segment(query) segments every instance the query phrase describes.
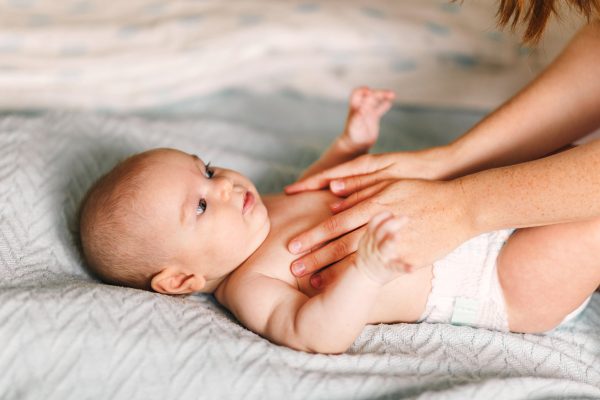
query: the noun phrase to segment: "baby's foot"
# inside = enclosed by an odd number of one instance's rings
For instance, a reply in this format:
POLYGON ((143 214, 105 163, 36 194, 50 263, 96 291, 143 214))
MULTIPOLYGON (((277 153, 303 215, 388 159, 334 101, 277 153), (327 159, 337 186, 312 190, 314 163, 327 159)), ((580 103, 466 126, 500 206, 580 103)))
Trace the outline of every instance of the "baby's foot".
POLYGON ((354 89, 351 95, 349 111, 344 132, 341 138, 356 151, 367 151, 376 141, 379 134, 379 124, 380 118, 392 107, 392 102, 395 97, 394 92, 387 90, 377 90, 366 87, 354 89))
POLYGON ((367 230, 361 239, 359 243, 357 254, 356 265, 365 275, 377 283, 381 284, 385 284, 403 274, 411 271, 411 267, 399 260, 399 245, 402 237, 397 233, 406 221, 403 218, 395 217, 389 212, 384 212, 379 214, 372 218, 367 227, 367 230))

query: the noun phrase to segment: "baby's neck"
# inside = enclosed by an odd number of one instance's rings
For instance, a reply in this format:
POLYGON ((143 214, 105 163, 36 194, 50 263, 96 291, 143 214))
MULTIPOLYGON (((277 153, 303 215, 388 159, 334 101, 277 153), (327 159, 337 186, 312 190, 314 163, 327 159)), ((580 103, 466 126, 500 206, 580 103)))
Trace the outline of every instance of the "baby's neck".
MULTIPOLYGON (((220 286, 221 288, 221 284, 225 283, 230 276, 239 268, 251 258, 263 245, 266 241, 269 236, 268 234, 263 240, 254 250, 251 254, 235 268, 227 274, 221 277, 211 280, 207 280, 205 286, 202 290, 202 292, 207 293, 215 293, 220 286)), ((275 197, 272 195, 270 196, 264 196, 263 200, 268 210, 272 198, 275 197)), ((270 225, 270 230, 272 229, 272 225, 270 225)))
POLYGON ((230 273, 222 277, 212 280, 208 280, 202 290, 203 293, 214 293, 221 284, 222 283, 232 274, 230 273))

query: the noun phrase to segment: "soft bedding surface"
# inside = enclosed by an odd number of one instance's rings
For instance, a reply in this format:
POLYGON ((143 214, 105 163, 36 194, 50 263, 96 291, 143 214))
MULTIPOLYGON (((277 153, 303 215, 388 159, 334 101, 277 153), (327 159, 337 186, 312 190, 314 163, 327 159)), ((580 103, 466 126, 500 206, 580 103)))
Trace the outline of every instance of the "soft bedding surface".
MULTIPOLYGON (((0 399, 145 399, 254 398, 286 399, 415 398, 455 399, 478 398, 600 398, 600 296, 595 294, 588 308, 576 320, 547 335, 508 334, 441 324, 403 324, 367 326, 348 353, 336 356, 312 355, 274 345, 240 326, 207 295, 178 298, 100 284, 85 273, 76 245, 76 209, 90 183, 126 154, 158 146, 170 146, 197 153, 219 165, 234 167, 252 178, 263 192, 278 190, 314 158, 341 129, 346 105, 290 93, 262 96, 228 92, 194 104, 195 117, 151 117, 69 113, 11 116, 0 118, 0 344, 0 399)), ((396 108, 385 119, 379 149, 415 148, 446 141, 474 123, 482 115, 468 112, 396 108)))
POLYGON ((129 111, 164 105, 214 93, 226 87, 241 87, 268 92, 289 88, 323 97, 345 99, 351 87, 364 84, 391 88, 397 91, 398 101, 405 104, 486 109, 497 106, 535 76, 568 40, 574 30, 565 21, 547 34, 547 41, 535 50, 521 46, 517 36, 498 31, 495 26, 496 0, 469 0, 462 5, 445 0, 339 0, 317 1, 174 0, 170 1, 136 0, 106 2, 97 0, 13 0, 0 3, 0 109, 25 110, 33 108, 129 111))

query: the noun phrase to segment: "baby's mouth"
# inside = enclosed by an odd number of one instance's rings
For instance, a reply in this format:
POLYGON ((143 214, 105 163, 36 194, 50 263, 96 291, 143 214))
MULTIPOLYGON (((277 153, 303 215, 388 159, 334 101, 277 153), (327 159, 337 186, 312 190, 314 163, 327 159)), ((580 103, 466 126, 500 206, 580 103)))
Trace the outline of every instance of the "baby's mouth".
POLYGON ((242 210, 242 214, 246 214, 254 205, 256 201, 255 197, 251 191, 247 191, 244 197, 243 205, 242 210))

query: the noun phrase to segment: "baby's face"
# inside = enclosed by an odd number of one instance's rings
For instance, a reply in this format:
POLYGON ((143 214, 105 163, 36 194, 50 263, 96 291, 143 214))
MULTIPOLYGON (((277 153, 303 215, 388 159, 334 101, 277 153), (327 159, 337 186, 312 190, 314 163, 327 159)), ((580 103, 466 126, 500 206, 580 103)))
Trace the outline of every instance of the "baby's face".
POLYGON ((143 179, 144 185, 142 192, 143 215, 147 217, 149 224, 143 229, 152 229, 143 236, 152 238, 148 246, 157 247, 173 255, 174 263, 192 273, 201 274, 207 282, 218 280, 236 268, 256 250, 267 236, 270 226, 267 211, 255 187, 250 180, 235 171, 208 166, 196 156, 175 150, 163 149, 153 151, 151 165, 143 179))

